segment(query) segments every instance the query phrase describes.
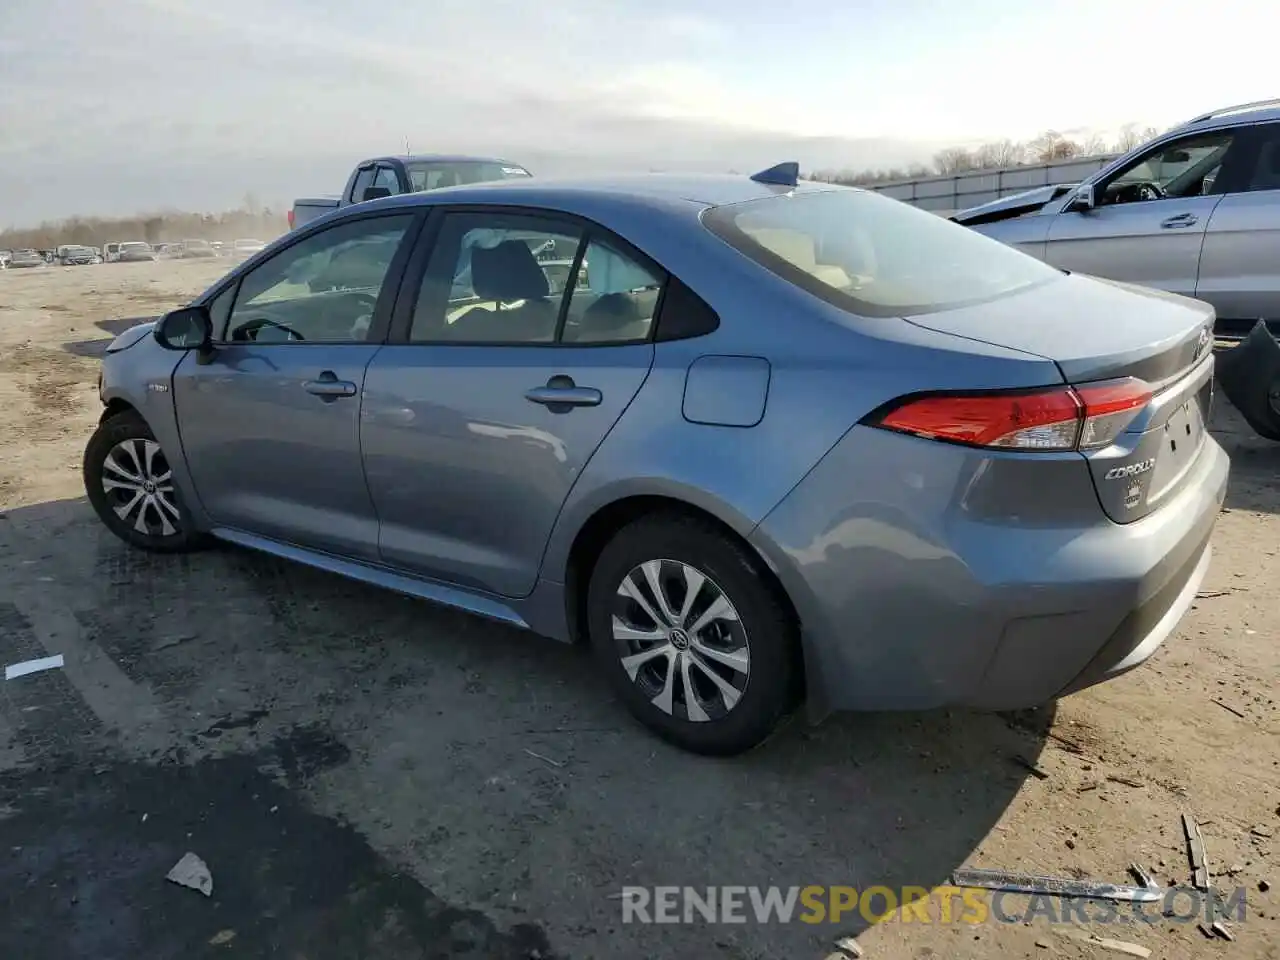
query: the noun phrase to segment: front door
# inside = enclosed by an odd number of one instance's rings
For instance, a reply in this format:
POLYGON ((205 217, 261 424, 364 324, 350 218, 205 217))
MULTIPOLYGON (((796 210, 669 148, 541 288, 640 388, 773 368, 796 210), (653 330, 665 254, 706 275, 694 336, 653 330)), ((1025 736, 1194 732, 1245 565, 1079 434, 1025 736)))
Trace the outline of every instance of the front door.
POLYGON ((560 509, 584 467, 643 384, 653 361, 653 313, 665 276, 660 269, 612 238, 549 218, 496 213, 447 213, 426 268, 408 336, 383 348, 370 365, 366 381, 362 441, 369 487, 381 522, 380 549, 384 562, 416 574, 506 596, 526 596, 535 586, 542 555, 560 509))
POLYGON ((377 560, 377 524, 360 459, 359 420, 366 369, 379 348, 391 299, 383 290, 414 217, 402 214, 348 220, 307 236, 260 264, 217 297, 212 305, 217 343, 212 358, 204 364, 193 352, 182 359, 174 375, 174 396, 185 456, 200 503, 216 525, 356 558, 377 560))
POLYGON ((1097 206, 1091 210, 1063 212, 1054 217, 1048 233, 1046 260, 1061 269, 1154 287, 1193 297, 1207 224, 1221 198, 1219 176, 1234 139, 1232 131, 1217 131, 1160 144, 1097 184, 1097 206))

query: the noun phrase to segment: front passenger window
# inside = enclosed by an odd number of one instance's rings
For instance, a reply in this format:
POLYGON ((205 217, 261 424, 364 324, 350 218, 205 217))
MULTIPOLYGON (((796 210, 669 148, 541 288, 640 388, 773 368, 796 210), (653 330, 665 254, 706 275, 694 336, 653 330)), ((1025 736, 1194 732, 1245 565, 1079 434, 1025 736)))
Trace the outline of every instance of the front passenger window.
POLYGON ((333 226, 290 246, 253 269, 241 281, 227 325, 226 341, 261 343, 316 342, 363 342, 366 338, 381 289, 393 259, 414 217, 410 215, 366 218, 333 226))
POLYGON ((1101 201, 1104 205, 1121 204, 1173 198, 1185 198, 1213 193, 1224 160, 1234 140, 1233 131, 1215 131, 1166 144, 1156 148, 1116 175, 1106 184, 1101 201))

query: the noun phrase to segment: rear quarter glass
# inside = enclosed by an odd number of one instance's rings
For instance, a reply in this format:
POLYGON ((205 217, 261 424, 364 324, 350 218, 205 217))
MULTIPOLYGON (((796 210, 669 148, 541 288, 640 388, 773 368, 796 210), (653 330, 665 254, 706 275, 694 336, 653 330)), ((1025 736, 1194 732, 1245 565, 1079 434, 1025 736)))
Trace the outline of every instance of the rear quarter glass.
POLYGON ((979 303, 1020 292, 1062 276, 1060 271, 988 237, 932 214, 880 195, 853 189, 838 189, 788 194, 710 208, 703 215, 703 223, 709 230, 766 269, 827 302, 860 316, 889 317, 926 314, 979 303))

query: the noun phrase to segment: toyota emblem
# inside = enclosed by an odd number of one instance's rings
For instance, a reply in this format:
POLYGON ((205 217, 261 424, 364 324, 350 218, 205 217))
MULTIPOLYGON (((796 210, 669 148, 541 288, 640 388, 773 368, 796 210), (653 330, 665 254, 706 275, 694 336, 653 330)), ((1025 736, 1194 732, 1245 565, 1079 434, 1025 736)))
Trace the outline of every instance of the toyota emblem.
POLYGON ((1193 362, 1198 361, 1201 357, 1209 345, 1211 340, 1211 336, 1207 328, 1202 328, 1200 332, 1193 356, 1193 362))

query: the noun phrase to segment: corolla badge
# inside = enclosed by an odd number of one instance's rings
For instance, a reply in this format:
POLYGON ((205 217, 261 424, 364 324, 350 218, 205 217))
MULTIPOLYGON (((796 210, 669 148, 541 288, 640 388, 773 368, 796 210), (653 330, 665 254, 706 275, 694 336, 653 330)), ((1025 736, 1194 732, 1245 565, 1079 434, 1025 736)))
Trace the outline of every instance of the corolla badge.
POLYGON ((1141 475, 1153 469, 1156 462, 1156 458, 1151 458, 1129 465, 1112 468, 1104 474, 1104 480, 1113 480, 1141 475))

